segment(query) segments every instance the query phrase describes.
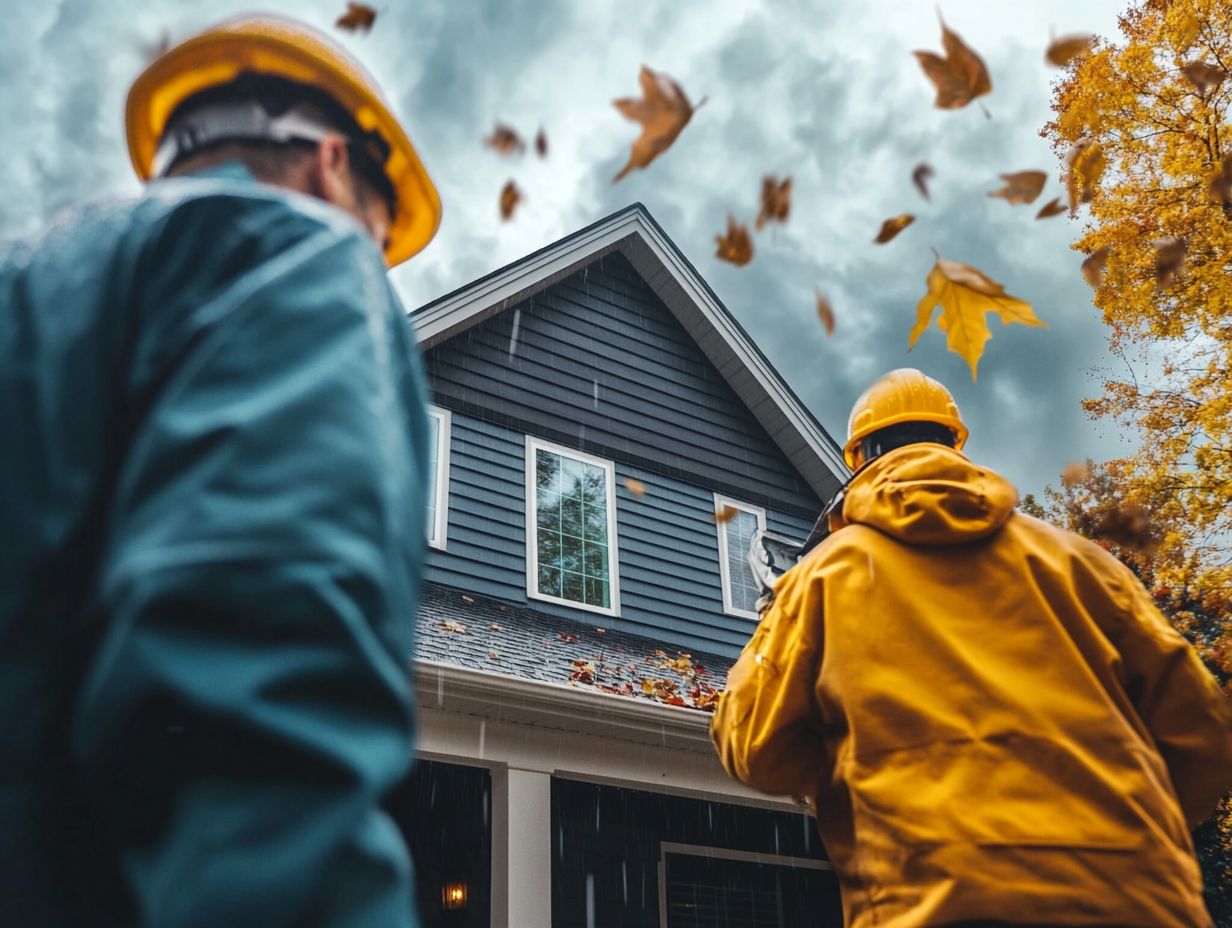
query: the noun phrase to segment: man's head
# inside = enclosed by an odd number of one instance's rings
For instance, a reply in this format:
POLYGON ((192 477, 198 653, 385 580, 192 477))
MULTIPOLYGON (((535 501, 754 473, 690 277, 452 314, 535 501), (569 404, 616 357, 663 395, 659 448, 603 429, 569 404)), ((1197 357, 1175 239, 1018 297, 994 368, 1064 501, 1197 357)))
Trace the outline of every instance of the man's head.
POLYGON ((291 20, 268 15, 232 19, 176 46, 156 61, 135 81, 128 100, 127 120, 130 154, 139 177, 146 179, 190 173, 233 158, 245 164, 260 181, 295 189, 327 201, 355 215, 382 248, 391 266, 409 257, 430 241, 440 220, 440 200, 406 134, 388 108, 371 77, 332 40, 291 20))
POLYGON ((961 450, 969 434, 953 397, 943 385, 915 369, 903 368, 884 374, 856 401, 850 416, 844 454, 847 465, 855 470, 890 450, 917 442, 935 442, 961 450))

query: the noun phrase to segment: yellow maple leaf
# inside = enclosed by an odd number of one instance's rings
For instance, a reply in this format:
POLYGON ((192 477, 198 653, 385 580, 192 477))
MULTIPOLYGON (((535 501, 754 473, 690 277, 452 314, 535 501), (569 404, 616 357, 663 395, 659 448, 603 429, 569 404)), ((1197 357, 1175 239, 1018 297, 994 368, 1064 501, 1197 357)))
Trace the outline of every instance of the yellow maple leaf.
POLYGON ((946 333, 948 349, 964 358, 969 365, 974 382, 985 344, 991 336, 985 316, 990 312, 997 312, 1004 324, 1015 322, 1031 326, 1048 328, 1047 324, 1036 318, 1030 304, 1004 293, 1004 286, 970 265, 938 258, 927 278, 928 290, 917 306, 917 318, 909 336, 908 350, 913 348, 919 337, 931 323, 934 309, 940 304, 942 310, 937 323, 940 330, 946 333))

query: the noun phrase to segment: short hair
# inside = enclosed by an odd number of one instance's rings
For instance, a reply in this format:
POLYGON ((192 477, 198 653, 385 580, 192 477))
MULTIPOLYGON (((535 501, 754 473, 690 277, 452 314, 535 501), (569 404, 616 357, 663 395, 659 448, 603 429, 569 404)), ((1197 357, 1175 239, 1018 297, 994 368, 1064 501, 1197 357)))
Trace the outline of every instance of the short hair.
POLYGON ((956 446, 956 436, 950 428, 938 423, 922 421, 895 424, 874 432, 862 439, 860 447, 863 461, 866 463, 890 451, 909 444, 924 442, 938 443, 951 447, 956 446))
MULTIPOLYGON (((392 212, 396 209, 396 194, 383 166, 390 148, 378 134, 364 130, 336 100, 322 90, 281 77, 244 71, 235 80, 195 94, 177 106, 167 121, 165 135, 190 122, 194 114, 208 107, 240 103, 256 103, 272 119, 294 109, 306 113, 346 138, 353 173, 384 199, 392 212)), ((199 156, 206 156, 205 163, 212 164, 231 157, 240 160, 259 180, 277 181, 302 160, 316 144, 306 140, 284 141, 236 138, 223 139, 176 158, 166 169, 165 174, 177 174, 185 164, 199 165, 199 156)))

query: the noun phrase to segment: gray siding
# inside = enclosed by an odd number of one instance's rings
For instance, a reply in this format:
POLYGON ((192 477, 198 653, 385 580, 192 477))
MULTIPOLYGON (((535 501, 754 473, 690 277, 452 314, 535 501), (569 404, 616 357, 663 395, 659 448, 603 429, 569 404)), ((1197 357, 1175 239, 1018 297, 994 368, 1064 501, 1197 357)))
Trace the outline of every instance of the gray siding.
POLYGON ((723 613, 717 531, 712 519, 714 492, 766 508, 768 529, 803 540, 822 504, 678 323, 621 255, 609 255, 521 304, 513 306, 428 351, 426 361, 435 402, 453 410, 446 551, 431 551, 427 578, 444 585, 519 604, 568 620, 647 634, 669 645, 734 654, 750 635, 753 621, 723 613), (526 591, 525 436, 529 434, 615 462, 620 610, 616 618, 529 598, 526 591), (625 477, 642 481, 647 493, 639 500, 623 487, 625 477))
MULTIPOLYGON (((723 613, 717 529, 712 520, 713 490, 616 460, 616 514, 620 611, 617 618, 529 598, 526 593, 525 436, 510 429, 456 413, 452 417, 447 551, 431 550, 428 563, 428 579, 447 586, 531 607, 561 619, 652 636, 670 646, 734 655, 752 633, 753 621, 723 613), (630 494, 621 483, 626 477, 641 481, 647 489, 642 499, 630 494)), ((767 508, 767 528, 802 541, 811 526, 811 518, 767 508)))

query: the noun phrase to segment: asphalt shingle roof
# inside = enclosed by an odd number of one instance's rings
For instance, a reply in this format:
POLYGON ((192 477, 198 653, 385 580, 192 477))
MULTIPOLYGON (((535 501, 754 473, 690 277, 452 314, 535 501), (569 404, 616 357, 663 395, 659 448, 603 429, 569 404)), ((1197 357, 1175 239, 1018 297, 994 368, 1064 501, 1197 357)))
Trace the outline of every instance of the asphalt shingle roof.
POLYGON ((644 636, 607 629, 599 621, 592 625, 561 619, 527 607, 497 601, 435 584, 423 585, 415 658, 550 683, 584 686, 628 696, 696 708, 707 708, 724 686, 732 660, 714 654, 681 651, 644 636))

